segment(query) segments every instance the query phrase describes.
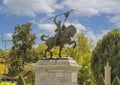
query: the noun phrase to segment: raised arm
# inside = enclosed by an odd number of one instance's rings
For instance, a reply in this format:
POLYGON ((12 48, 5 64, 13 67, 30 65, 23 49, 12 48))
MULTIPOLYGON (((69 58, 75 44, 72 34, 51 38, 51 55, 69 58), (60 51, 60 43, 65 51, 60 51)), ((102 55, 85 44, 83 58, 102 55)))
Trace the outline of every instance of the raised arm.
POLYGON ((57 16, 55 16, 54 21, 54 22, 57 26, 57 20, 56 22, 57 16))

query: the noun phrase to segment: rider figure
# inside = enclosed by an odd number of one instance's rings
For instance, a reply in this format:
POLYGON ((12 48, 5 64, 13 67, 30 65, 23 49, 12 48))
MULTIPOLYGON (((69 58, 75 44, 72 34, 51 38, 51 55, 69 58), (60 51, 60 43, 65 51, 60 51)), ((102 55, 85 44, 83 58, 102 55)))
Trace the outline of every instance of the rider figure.
POLYGON ((61 43, 60 42, 60 38, 62 34, 62 30, 61 21, 56 21, 57 17, 58 16, 55 16, 54 21, 54 22, 57 27, 55 30, 56 34, 55 35, 57 39, 57 44, 61 43))
POLYGON ((61 25, 61 21, 56 21, 57 17, 58 16, 55 16, 54 21, 54 22, 57 27, 55 31, 57 33, 55 35, 57 39, 57 44, 61 43, 60 42, 60 38, 63 33, 65 29, 66 28, 64 24, 69 15, 70 11, 65 13, 64 12, 65 17, 66 17, 64 21, 62 27, 61 25))

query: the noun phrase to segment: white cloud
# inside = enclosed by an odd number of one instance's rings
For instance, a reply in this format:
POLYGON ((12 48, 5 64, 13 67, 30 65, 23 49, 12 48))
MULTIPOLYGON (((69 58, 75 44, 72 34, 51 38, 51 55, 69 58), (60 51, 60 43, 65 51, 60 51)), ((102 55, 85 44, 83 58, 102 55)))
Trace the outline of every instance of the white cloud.
POLYGON ((76 1, 72 0, 64 0, 58 3, 57 1, 59 0, 23 0, 25 1, 19 0, 3 0, 3 4, 0 8, 0 10, 4 11, 5 13, 19 15, 30 16, 35 17, 36 15, 37 14, 42 13, 46 13, 48 15, 53 15, 51 14, 55 12, 55 11, 59 9, 63 9, 64 7, 65 11, 67 9, 73 9, 75 10, 75 14, 79 16, 89 16, 87 17, 91 16, 103 14, 103 13, 108 14, 119 14, 120 12, 120 7, 119 3, 120 5, 120 0, 74 0, 76 1))
POLYGON ((3 0, 3 4, 1 8, 0 6, 0 10, 4 11, 5 13, 18 15, 33 16, 33 17, 37 15, 35 14, 43 13, 47 13, 48 15, 54 12, 58 9, 72 9, 76 10, 75 13, 76 15, 81 16, 89 16, 98 15, 103 13, 108 14, 119 14, 120 12, 120 4, 119 6, 120 0, 74 0, 76 1, 72 0, 64 0, 60 2, 62 3, 58 3, 57 0, 23 0, 25 1, 19 0, 3 0))
POLYGON ((3 6, 4 4, 3 10, 6 14, 7 13, 18 15, 22 15, 31 16, 33 17, 36 16, 37 13, 52 13, 56 10, 54 9, 62 8, 60 5, 56 4, 56 0, 23 0, 25 1, 19 0, 3 0, 3 6))
POLYGON ((64 0, 62 4, 66 7, 70 8, 68 9, 73 9, 77 11, 75 11, 77 15, 82 16, 89 16, 98 15, 103 13, 110 14, 115 14, 120 13, 120 9, 119 11, 120 7, 119 3, 120 5, 120 0, 74 0, 76 1, 72 0, 64 0))
POLYGON ((97 42, 101 39, 102 39, 104 35, 108 33, 110 30, 103 30, 98 33, 100 34, 93 33, 93 31, 89 30, 88 29, 85 33, 85 35, 86 35, 88 39, 88 43, 90 43, 94 46, 96 46, 97 42))
POLYGON ((37 48, 39 45, 40 44, 34 44, 33 47, 37 48))
POLYGON ((6 39, 4 40, 12 40, 12 34, 10 33, 6 33, 4 38, 6 39))
POLYGON ((38 24, 38 29, 42 31, 43 32, 44 31, 49 33, 50 34, 54 34, 54 29, 55 31, 56 27, 54 24, 38 24))
POLYGON ((110 22, 114 24, 117 28, 120 28, 120 15, 115 15, 117 16, 113 16, 110 20, 110 22))
POLYGON ((7 33, 3 35, 0 35, 0 38, 3 40, 12 40, 12 35, 14 34, 10 33, 7 33))
POLYGON ((55 25, 53 24, 39 24, 38 26, 43 29, 49 31, 55 30, 55 25))

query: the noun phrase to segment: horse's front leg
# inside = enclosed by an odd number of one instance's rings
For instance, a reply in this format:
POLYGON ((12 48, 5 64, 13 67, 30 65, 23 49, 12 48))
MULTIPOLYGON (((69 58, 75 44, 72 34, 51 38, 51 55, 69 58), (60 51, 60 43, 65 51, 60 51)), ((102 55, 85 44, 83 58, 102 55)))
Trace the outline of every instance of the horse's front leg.
POLYGON ((45 52, 44 57, 47 58, 46 55, 48 51, 50 53, 50 57, 51 59, 53 55, 51 51, 49 51, 53 48, 49 47, 45 50, 45 52))
POLYGON ((44 55, 45 60, 46 58, 46 56, 47 50, 46 48, 44 55))
POLYGON ((61 55, 61 54, 63 46, 61 45, 60 44, 59 54, 59 58, 63 57, 61 55))
POLYGON ((72 41, 68 44, 70 45, 74 43, 73 48, 77 47, 76 46, 76 41, 72 41))
POLYGON ((49 49, 50 57, 52 59, 53 54, 49 49))

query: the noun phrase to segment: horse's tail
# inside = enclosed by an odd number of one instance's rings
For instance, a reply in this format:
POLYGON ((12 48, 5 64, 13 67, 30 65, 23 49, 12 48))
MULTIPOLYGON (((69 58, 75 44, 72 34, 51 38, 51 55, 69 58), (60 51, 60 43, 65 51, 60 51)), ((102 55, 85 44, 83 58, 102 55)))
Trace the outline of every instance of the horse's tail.
POLYGON ((43 35, 39 38, 43 41, 44 41, 48 40, 44 38, 47 38, 50 36, 43 35))

